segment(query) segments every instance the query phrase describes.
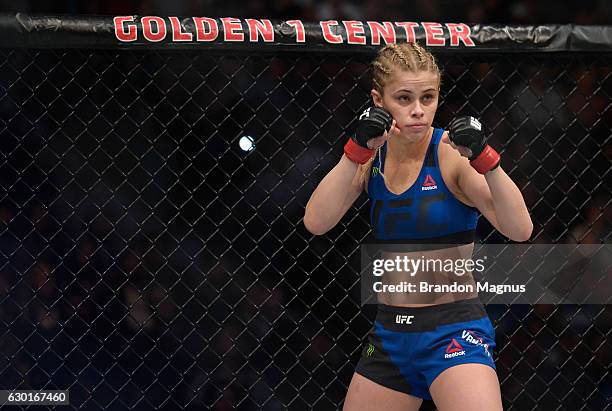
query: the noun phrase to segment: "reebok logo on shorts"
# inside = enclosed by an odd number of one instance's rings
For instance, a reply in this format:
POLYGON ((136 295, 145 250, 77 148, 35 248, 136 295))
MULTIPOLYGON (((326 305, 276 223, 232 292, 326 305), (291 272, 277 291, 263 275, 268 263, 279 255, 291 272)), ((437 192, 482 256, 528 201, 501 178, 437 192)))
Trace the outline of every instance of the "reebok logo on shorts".
POLYGON ((465 352, 462 346, 453 338, 451 342, 447 347, 446 349, 446 353, 444 354, 444 358, 448 358, 447 359, 459 356, 461 356, 465 355, 465 352))

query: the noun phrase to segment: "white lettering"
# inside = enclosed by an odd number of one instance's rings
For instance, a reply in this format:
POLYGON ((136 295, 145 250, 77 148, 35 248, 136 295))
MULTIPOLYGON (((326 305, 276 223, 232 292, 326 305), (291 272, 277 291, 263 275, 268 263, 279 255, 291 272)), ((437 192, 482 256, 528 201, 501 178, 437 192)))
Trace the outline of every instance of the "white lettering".
POLYGON ((364 117, 369 118, 370 110, 370 108, 367 108, 367 109, 363 111, 359 118, 359 120, 362 120, 364 117))
POLYGON ((396 323, 399 324, 412 324, 412 319, 413 321, 414 316, 404 315, 396 315, 396 323))
POLYGON ((459 356, 461 356, 465 355, 465 351, 459 351, 450 354, 446 354, 445 353, 444 358, 451 358, 459 356))
POLYGON ((474 288, 472 284, 459 284, 455 282, 451 284, 430 284, 426 282, 419 282, 419 291, 425 293, 462 293, 473 292, 474 288))
POLYGON ((526 290, 526 286, 523 284, 518 285, 502 284, 498 285, 490 284, 487 282, 482 283, 478 282, 477 287, 478 292, 482 291, 486 292, 495 293, 500 295, 506 293, 524 293, 526 290))
POLYGON ((379 281, 373 283, 373 288, 374 292, 379 293, 383 292, 386 293, 411 293, 416 292, 416 288, 415 284, 403 281, 399 283, 395 284, 384 284, 379 281))

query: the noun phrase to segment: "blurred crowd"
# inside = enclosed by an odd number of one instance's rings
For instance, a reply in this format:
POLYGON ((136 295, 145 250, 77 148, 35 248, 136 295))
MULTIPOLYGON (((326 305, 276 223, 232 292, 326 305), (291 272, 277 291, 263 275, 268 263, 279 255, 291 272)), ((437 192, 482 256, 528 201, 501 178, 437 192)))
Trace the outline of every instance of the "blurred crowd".
POLYGON ((175 1, 153 0, 91 0, 87 1, 67 0, 38 1, 34 0, 0 0, 0 11, 18 11, 38 13, 98 14, 103 15, 137 14, 146 15, 234 17, 243 18, 299 19, 310 20, 340 19, 363 20, 464 22, 473 24, 490 23, 511 24, 553 24, 558 23, 589 24, 608 24, 612 19, 612 6, 608 0, 573 0, 563 3, 563 7, 559 7, 559 3, 553 0, 515 0, 511 1, 493 0, 480 1, 476 0, 421 0, 408 3, 398 0, 365 1, 327 0, 254 0, 247 2, 231 2, 215 0, 179 0, 175 1))

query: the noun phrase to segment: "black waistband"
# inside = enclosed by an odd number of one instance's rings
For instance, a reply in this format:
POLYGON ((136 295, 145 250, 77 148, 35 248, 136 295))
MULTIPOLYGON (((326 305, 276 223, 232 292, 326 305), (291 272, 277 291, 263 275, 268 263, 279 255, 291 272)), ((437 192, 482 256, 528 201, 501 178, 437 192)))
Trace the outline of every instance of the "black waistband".
POLYGON ((372 234, 367 237, 365 243, 372 244, 376 244, 378 249, 383 251, 398 252, 407 252, 433 250, 455 247, 459 245, 474 243, 475 239, 475 230, 468 230, 438 237, 413 239, 402 239, 386 240, 378 239, 372 234))
POLYGON ((420 307, 401 307, 379 304, 376 319, 384 328, 394 331, 409 332, 418 332, 434 330, 437 326, 441 325, 474 320, 481 318, 487 315, 485 308, 478 298, 463 300, 451 303, 420 307))

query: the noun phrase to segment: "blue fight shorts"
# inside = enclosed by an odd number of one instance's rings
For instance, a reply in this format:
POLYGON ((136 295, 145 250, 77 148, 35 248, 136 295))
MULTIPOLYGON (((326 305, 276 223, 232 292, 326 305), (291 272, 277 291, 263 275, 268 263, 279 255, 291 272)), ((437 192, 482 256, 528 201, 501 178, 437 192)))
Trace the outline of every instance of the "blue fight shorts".
POLYGON ((368 336, 368 342, 365 346, 355 372, 383 386, 421 398, 431 400, 429 388, 435 378, 445 370, 456 365, 470 363, 478 363, 487 365, 495 369, 495 365, 492 356, 495 345, 495 331, 482 304, 477 298, 453 303, 414 308, 379 305, 375 322, 368 336))

